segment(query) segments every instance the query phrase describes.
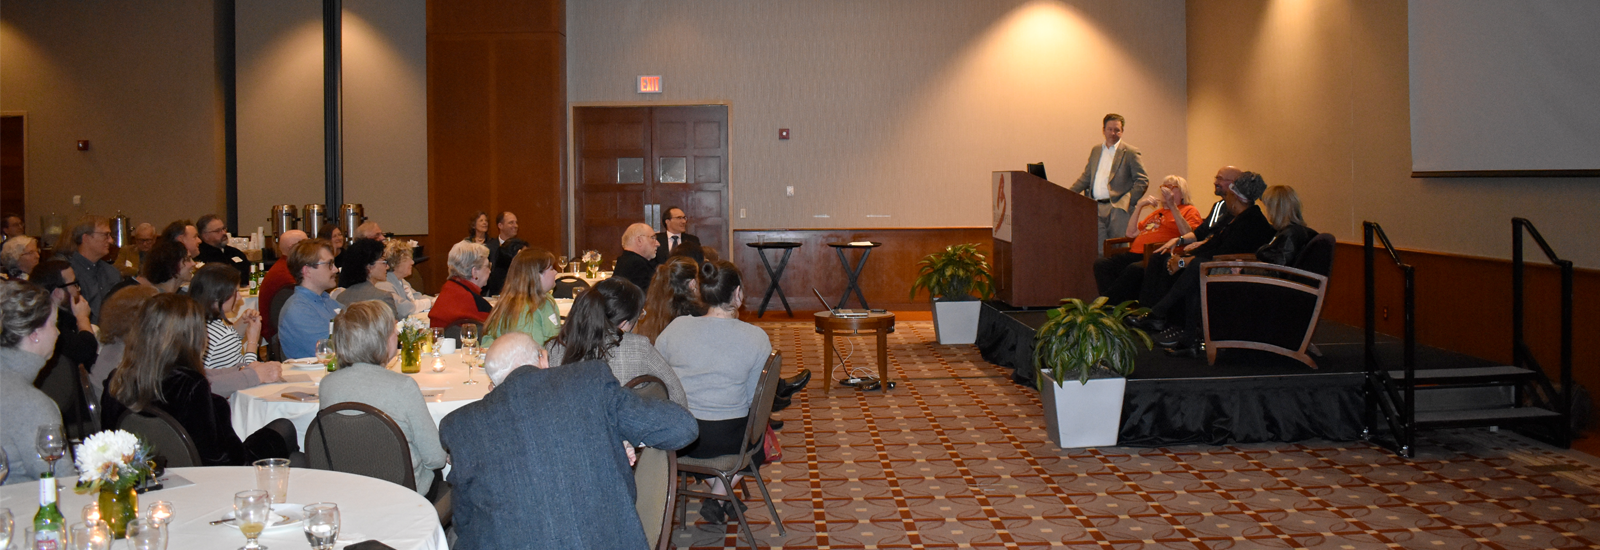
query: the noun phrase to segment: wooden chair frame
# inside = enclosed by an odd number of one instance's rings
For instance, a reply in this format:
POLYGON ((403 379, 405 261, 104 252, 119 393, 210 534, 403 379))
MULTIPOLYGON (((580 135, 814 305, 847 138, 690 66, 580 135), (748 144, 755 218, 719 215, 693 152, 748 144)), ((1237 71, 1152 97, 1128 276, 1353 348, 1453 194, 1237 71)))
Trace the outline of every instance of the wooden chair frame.
POLYGON ((1326 296, 1328 277, 1301 269, 1256 261, 1214 261, 1201 264, 1200 282, 1202 321, 1208 364, 1215 364, 1217 352, 1220 348, 1239 348, 1266 351, 1295 359, 1314 369, 1319 368, 1307 349, 1314 349, 1311 343, 1326 296), (1213 340, 1211 333, 1211 321, 1209 313, 1209 285, 1214 282, 1226 282, 1260 284, 1280 287, 1315 295, 1315 301, 1304 337, 1296 349, 1290 349, 1267 343, 1241 340, 1213 340))

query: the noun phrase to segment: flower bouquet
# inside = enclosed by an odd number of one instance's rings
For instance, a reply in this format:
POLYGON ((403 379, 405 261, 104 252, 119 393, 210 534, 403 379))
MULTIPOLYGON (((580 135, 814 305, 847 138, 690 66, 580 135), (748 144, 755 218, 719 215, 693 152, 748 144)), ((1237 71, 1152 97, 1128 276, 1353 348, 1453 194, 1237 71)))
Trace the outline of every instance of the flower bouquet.
POLYGON ((425 322, 415 317, 407 317, 398 323, 401 361, 400 369, 402 373, 420 373, 420 362, 423 345, 431 335, 431 331, 425 322))
POLYGON ((99 491, 98 503, 102 519, 108 524, 115 538, 123 538, 127 522, 137 517, 138 509, 137 497, 134 490, 143 480, 153 476, 153 454, 151 448, 136 436, 123 430, 108 430, 91 435, 75 449, 75 462, 80 474, 74 491, 80 494, 99 491))

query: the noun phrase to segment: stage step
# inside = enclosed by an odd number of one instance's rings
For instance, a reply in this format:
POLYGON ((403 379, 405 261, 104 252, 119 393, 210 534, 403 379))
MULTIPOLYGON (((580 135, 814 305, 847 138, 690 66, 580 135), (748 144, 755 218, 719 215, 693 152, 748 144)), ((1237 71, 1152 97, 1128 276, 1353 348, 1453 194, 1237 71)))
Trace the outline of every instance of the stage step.
MULTIPOLYGON (((1533 370, 1512 366, 1495 366, 1487 367, 1415 370, 1416 381, 1420 385, 1495 385, 1514 384, 1535 378, 1537 374, 1533 370)), ((1406 373, 1402 370, 1392 370, 1388 372, 1390 378, 1398 382, 1403 381, 1406 373)))
POLYGON ((1542 408, 1530 407, 1519 408, 1499 408, 1468 410, 1417 412, 1415 419, 1417 428, 1467 427, 1474 426, 1495 426, 1530 421, 1559 419, 1562 414, 1542 408))

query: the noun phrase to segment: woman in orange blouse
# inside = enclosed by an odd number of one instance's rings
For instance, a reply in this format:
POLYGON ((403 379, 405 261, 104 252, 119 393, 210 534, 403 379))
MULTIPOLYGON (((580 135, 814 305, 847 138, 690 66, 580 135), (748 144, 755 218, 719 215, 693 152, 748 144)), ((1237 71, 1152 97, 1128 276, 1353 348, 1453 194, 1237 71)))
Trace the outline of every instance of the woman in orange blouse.
POLYGON ((1094 264, 1094 271, 1099 291, 1112 305, 1136 298, 1142 283, 1145 268, 1143 252, 1147 244, 1160 244, 1190 231, 1201 223, 1201 214, 1190 202, 1185 178, 1170 174, 1163 181, 1158 191, 1139 200, 1134 207, 1134 215, 1130 217, 1125 236, 1134 238, 1129 251, 1110 257, 1097 259, 1094 264), (1144 215, 1146 208, 1154 210, 1144 215))

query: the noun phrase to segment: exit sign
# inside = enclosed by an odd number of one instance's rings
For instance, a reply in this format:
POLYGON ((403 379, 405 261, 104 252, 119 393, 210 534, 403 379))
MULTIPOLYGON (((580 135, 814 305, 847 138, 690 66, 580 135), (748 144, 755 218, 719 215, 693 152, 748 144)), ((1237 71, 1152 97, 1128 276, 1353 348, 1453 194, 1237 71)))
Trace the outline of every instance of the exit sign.
POLYGON ((657 75, 653 76, 638 76, 638 93, 662 93, 661 84, 661 76, 657 75))

